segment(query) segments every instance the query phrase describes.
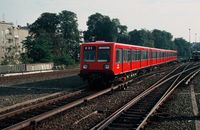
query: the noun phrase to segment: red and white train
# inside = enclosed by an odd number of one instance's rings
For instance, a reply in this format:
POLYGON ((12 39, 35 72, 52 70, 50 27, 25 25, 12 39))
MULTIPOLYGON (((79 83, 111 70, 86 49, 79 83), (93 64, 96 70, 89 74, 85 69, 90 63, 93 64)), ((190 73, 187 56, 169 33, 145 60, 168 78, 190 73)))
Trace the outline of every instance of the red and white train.
POLYGON ((85 43, 81 45, 80 58, 80 75, 84 80, 88 80, 89 84, 98 84, 97 81, 101 81, 107 83, 111 83, 116 80, 121 81, 123 81, 132 76, 145 69, 149 69, 155 66, 166 63, 176 61, 177 59, 177 52, 174 50, 169 50, 154 48, 126 44, 110 42, 96 41, 98 42, 95 42, 85 43))

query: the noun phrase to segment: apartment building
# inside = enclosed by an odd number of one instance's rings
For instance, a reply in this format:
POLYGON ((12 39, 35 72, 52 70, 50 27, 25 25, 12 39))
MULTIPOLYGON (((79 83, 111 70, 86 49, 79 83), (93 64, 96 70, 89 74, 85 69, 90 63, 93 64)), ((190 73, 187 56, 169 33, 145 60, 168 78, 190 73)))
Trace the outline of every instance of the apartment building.
MULTIPOLYGON (((0 62, 4 59, 5 55, 6 54, 7 54, 9 46, 10 47, 14 47, 18 48, 19 51, 22 52, 24 51, 22 47, 22 41, 25 40, 25 39, 28 35, 28 29, 25 27, 19 27, 21 26, 16 27, 12 24, 14 23, 9 23, 4 21, 0 21, 0 62)), ((18 52, 11 52, 14 53, 20 53, 18 52)), ((13 50, 14 51, 17 49, 13 50)))

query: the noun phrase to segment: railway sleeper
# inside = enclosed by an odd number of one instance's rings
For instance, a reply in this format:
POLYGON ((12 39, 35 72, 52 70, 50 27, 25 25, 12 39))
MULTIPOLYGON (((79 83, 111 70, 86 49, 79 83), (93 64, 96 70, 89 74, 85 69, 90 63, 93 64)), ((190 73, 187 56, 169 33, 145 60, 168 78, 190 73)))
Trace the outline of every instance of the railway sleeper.
MULTIPOLYGON (((122 130, 122 128, 112 127, 109 127, 105 128, 105 130, 122 130)), ((133 127, 129 128, 123 128, 123 130, 124 130, 137 129, 135 128, 131 128, 133 127)))
POLYGON ((154 103, 149 102, 148 103, 146 102, 139 102, 133 107, 142 107, 140 106, 145 107, 151 106, 149 105, 154 103))
POLYGON ((126 129, 130 129, 128 130, 132 129, 137 128, 138 125, 136 124, 128 124, 124 123, 126 124, 120 123, 113 123, 109 125, 108 128, 109 130, 113 130, 122 129, 120 130, 124 129, 122 130, 126 129))
POLYGON ((137 117, 137 116, 130 117, 124 116, 117 118, 116 121, 112 122, 115 123, 132 123, 130 124, 134 123, 138 123, 142 120, 144 116, 137 117))
MULTIPOLYGON (((132 111, 136 111, 135 110, 137 111, 135 112, 140 111, 146 112, 149 108, 150 110, 150 105, 146 106, 136 105, 138 106, 135 106, 129 109, 132 111)), ((128 111, 129 111, 129 110, 128 109, 128 111)))
POLYGON ((130 111, 126 111, 122 113, 124 114, 128 114, 141 115, 141 114, 144 115, 146 113, 144 112, 136 112, 130 111))
POLYGON ((146 113, 147 112, 146 108, 145 110, 140 108, 135 108, 127 110, 130 112, 141 113, 146 113))
MULTIPOLYGON (((143 118, 142 114, 141 116, 126 116, 128 115, 120 117, 118 118, 120 119, 127 120, 131 121, 129 120, 132 120, 132 122, 137 122, 142 120, 143 118)), ((117 118, 116 122, 118 120, 117 118)))
POLYGON ((118 119, 114 122, 113 123, 113 124, 117 123, 121 124, 119 123, 126 124, 140 124, 138 123, 142 120, 140 119, 135 119, 137 120, 133 119, 120 118, 118 119))
POLYGON ((143 119, 141 117, 143 116, 141 115, 134 115, 126 114, 122 114, 119 118, 132 119, 143 119))

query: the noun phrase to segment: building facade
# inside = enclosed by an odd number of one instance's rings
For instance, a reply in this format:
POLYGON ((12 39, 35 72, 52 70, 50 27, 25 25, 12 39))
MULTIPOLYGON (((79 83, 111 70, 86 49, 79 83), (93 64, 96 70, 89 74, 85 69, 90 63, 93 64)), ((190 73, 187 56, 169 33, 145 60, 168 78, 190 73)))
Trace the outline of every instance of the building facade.
POLYGON ((0 23, 0 64, 1 62, 5 57, 9 53, 13 54, 15 53, 20 53, 24 51, 22 45, 22 41, 25 40, 25 39, 28 35, 28 29, 24 27, 19 27, 21 26, 16 27, 12 24, 14 23, 8 23, 3 21, 1 22, 0 23), (16 49, 11 49, 14 48, 16 49), (17 49, 17 52, 16 51, 17 49))

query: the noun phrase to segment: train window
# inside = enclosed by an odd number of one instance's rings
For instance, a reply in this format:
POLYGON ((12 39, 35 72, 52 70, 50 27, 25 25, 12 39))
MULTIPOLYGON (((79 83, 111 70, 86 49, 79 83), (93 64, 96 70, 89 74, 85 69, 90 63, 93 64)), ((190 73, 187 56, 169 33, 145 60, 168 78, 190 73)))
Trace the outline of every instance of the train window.
POLYGON ((136 59, 136 53, 135 55, 136 51, 132 50, 132 61, 135 61, 136 59))
POLYGON ((116 49, 116 63, 121 63, 122 51, 121 49, 116 49))
POLYGON ((106 46, 101 46, 99 47, 98 48, 98 62, 109 62, 110 60, 110 47, 106 46))
POLYGON ((142 58, 140 59, 148 59, 148 52, 146 51, 142 51, 142 58))
POLYGON ((138 60, 141 60, 141 51, 138 51, 138 60))
POLYGON ((123 61, 124 63, 128 62, 128 50, 123 50, 123 61))
POLYGON ((137 50, 139 51, 135 51, 135 54, 136 60, 140 60, 141 58, 141 51, 137 50))
POLYGON ((128 50, 127 52, 128 58, 128 62, 131 62, 131 50, 128 50))
POLYGON ((144 59, 144 51, 141 51, 141 59, 144 59))
POLYGON ((96 47, 94 46, 85 46, 84 49, 84 61, 87 62, 94 62, 96 57, 96 47))
POLYGON ((151 58, 156 58, 156 52, 153 52, 153 57, 151 58))
POLYGON ((149 51, 149 58, 153 58, 153 52, 151 51, 149 51))

